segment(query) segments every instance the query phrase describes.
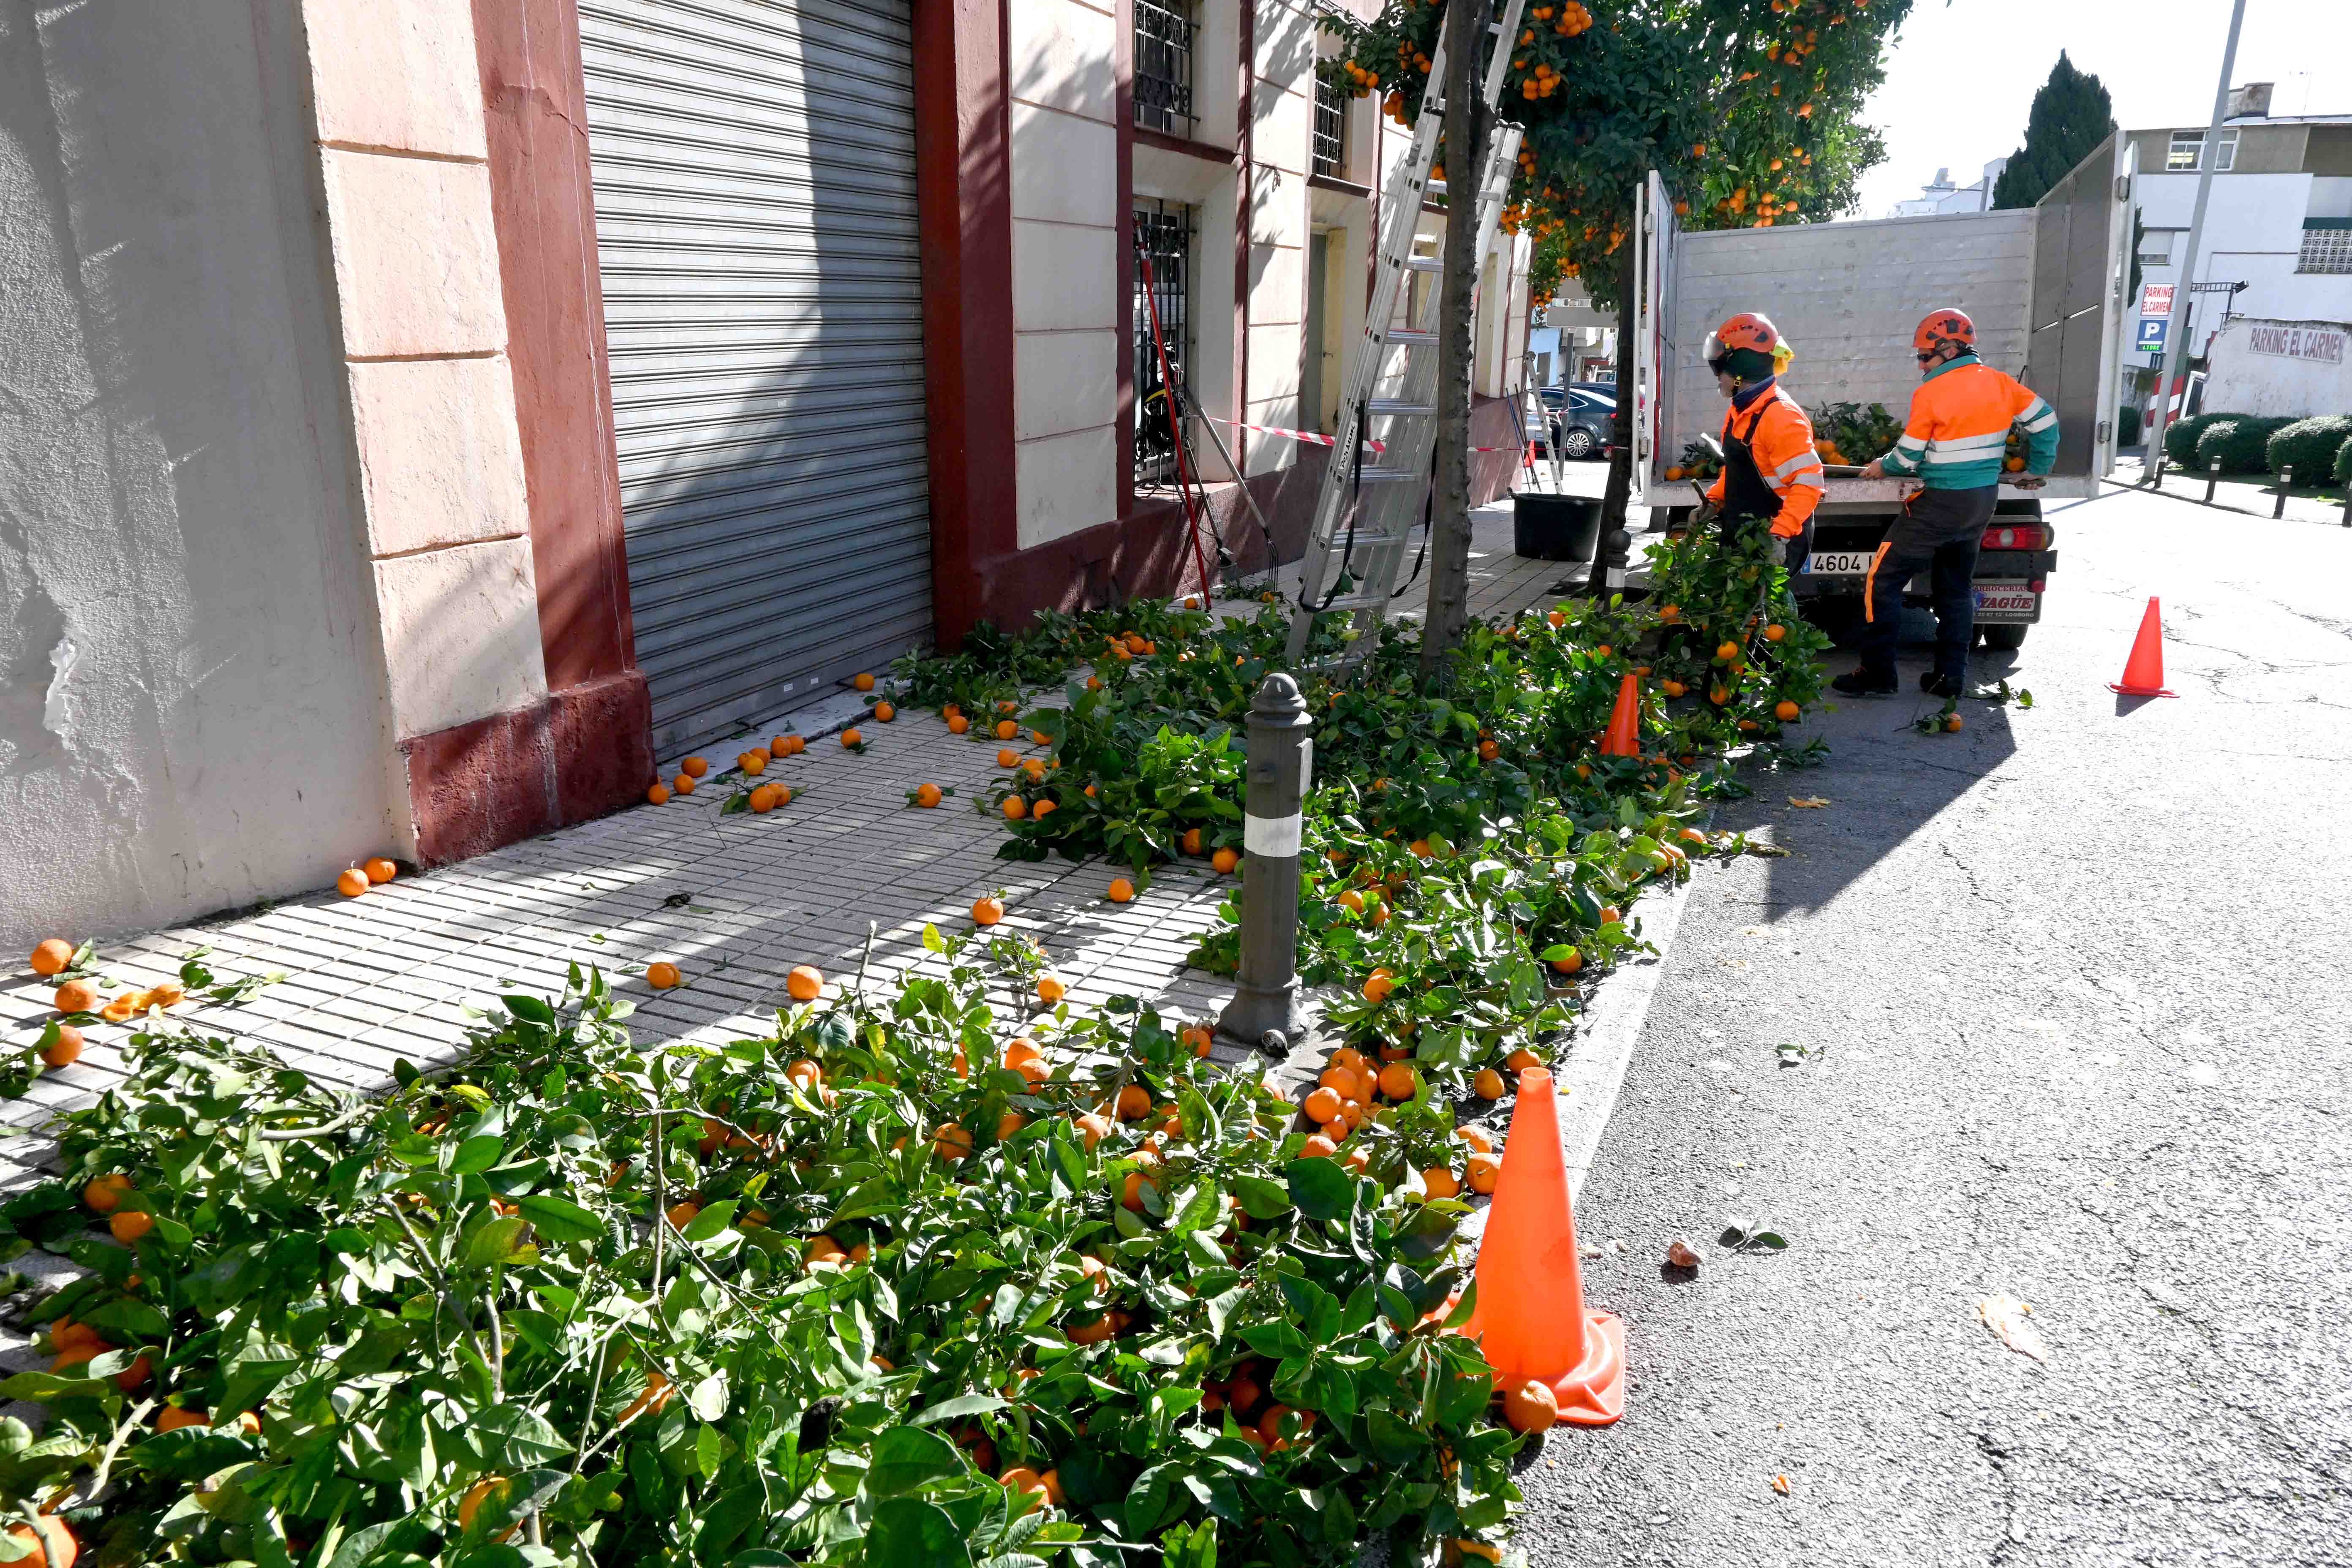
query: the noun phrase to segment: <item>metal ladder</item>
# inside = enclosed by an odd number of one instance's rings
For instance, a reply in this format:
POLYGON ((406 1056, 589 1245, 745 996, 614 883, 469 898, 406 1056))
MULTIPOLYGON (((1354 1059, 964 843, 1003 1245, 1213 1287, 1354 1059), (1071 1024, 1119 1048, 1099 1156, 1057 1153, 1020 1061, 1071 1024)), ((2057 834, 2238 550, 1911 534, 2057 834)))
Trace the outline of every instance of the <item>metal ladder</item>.
MULTIPOLYGON (((1318 495, 1287 647, 1288 662, 1297 668, 1320 614, 1351 614, 1360 633, 1371 630, 1384 618, 1427 497, 1435 430, 1444 259, 1413 249, 1424 197, 1447 195, 1447 183, 1430 179, 1444 121, 1444 45, 1442 31, 1427 74, 1433 89, 1424 98, 1410 149, 1385 182, 1373 285, 1362 336, 1349 362, 1330 463, 1318 495)), ((1478 264, 1483 267, 1513 174, 1521 139, 1520 127, 1503 124, 1491 136, 1488 158, 1474 182, 1478 264)), ((1502 0, 1499 16, 1486 31, 1494 43, 1482 86, 1486 107, 1496 106, 1526 0, 1502 0)), ((1370 645, 1359 637, 1335 663, 1349 663, 1370 645)))

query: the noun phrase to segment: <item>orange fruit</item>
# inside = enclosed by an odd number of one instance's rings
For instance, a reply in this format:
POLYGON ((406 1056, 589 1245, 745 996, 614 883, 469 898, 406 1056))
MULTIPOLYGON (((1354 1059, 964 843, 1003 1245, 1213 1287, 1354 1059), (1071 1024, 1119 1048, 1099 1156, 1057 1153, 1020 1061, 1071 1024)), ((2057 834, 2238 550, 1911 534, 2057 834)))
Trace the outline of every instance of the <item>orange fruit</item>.
POLYGON ((1425 838, 1417 838, 1410 843, 1408 847, 1411 852, 1418 858, 1424 859, 1432 858, 1434 854, 1433 848, 1425 838))
POLYGON ((1066 1336, 1073 1344, 1090 1345, 1105 1342, 1113 1337, 1116 1331, 1115 1324, 1108 1313, 1093 1321, 1065 1330, 1066 1336))
POLYGON ((1057 1004, 1066 994, 1066 985, 1058 978, 1050 974, 1040 976, 1037 982, 1036 990, 1041 1003, 1049 1006, 1057 1004))
POLYGON ((1531 1049, 1522 1047, 1509 1054, 1504 1064, 1515 1073, 1543 1066, 1542 1061, 1531 1049))
POLYGON ((209 1426, 209 1421, 204 1412, 167 1405, 156 1415, 155 1428, 159 1433, 172 1431, 182 1427, 209 1426))
POLYGON ((1144 1207, 1140 1194, 1145 1182, 1140 1172, 1129 1172, 1123 1178, 1120 1200, 1121 1205, 1131 1212, 1141 1212, 1144 1207))
POLYGON ((1388 1063, 1379 1073, 1380 1091, 1392 1100, 1401 1102, 1412 1099, 1418 1089, 1418 1076, 1409 1063, 1400 1061, 1388 1063))
POLYGON ((1366 906, 1362 894, 1354 889, 1343 889, 1337 900, 1341 907, 1356 913, 1362 913, 1366 906))
POLYGON ((118 1210, 109 1220, 109 1229, 117 1241, 129 1246, 152 1231, 154 1223, 152 1215, 142 1211, 118 1210))
POLYGON ((992 926, 1002 920, 1006 909, 1000 900, 992 895, 984 895, 975 900, 971 907, 971 915, 975 923, 982 926, 992 926))
POLYGON ((658 1370, 648 1371, 646 1388, 631 1404, 624 1408, 616 1418, 616 1423, 625 1423, 641 1413, 661 1414, 674 1396, 675 1391, 667 1376, 658 1370))
POLYGON ((1661 683, 1661 689, 1668 698, 1677 698, 1685 694, 1687 689, 1683 682, 1668 679, 1661 683))
POLYGON ((502 1477, 489 1477, 477 1482, 462 1495, 457 1510, 457 1521, 461 1531, 469 1530, 484 1503, 494 1495, 503 1498, 509 1486, 509 1482, 502 1477))
POLYGON ((947 726, 951 733, 961 734, 968 732, 970 726, 969 719, 959 713, 950 716, 947 720, 947 726))
POLYGON ((1325 1086, 1317 1089, 1307 1096, 1303 1108, 1309 1121, 1319 1124, 1328 1123, 1341 1115, 1341 1096, 1332 1088, 1325 1086))
POLYGON ((356 898, 368 891, 371 884, 365 871, 353 867, 340 873, 335 883, 338 891, 346 897, 356 898))
POLYGON ((689 795, 694 793, 696 786, 696 779, 681 772, 672 782, 671 789, 676 795, 689 795))
POLYGON ((1437 1166, 1422 1171, 1422 1177, 1429 1196, 1433 1199, 1450 1198, 1458 1194, 1462 1184, 1448 1167, 1437 1166))
POLYGON ((1150 1112, 1152 1104, 1148 1090, 1141 1085, 1130 1083, 1121 1088, 1116 1100, 1116 1112, 1119 1119, 1125 1121, 1139 1120, 1150 1112))
POLYGON ((1132 882, 1127 878, 1115 878, 1109 883, 1106 896, 1111 902, 1123 903, 1132 901, 1136 895, 1136 890, 1132 882))
POLYGON ((1076 1118, 1076 1124, 1080 1130, 1082 1140, 1087 1150, 1091 1152, 1102 1138, 1111 1131, 1112 1123, 1108 1119, 1097 1113, 1088 1113, 1076 1118))
POLYGON ((1564 957, 1552 961, 1551 967, 1560 973, 1576 973, 1584 966, 1584 960, 1580 950, 1572 949, 1564 957))
POLYGON ((115 1381, 119 1388, 126 1392, 133 1391, 145 1384, 152 1375, 152 1365, 149 1357, 143 1353, 139 1355, 126 1367, 115 1374, 115 1381))
POLYGON ((769 759, 766 753, 755 750, 738 754, 737 764, 740 771, 749 775, 757 776, 763 773, 769 759))
POLYGON ((862 672, 854 677, 852 683, 856 690, 862 693, 873 690, 876 683, 875 678, 871 673, 862 672))
POLYGON ((1033 743, 1041 746, 1050 745, 1051 742, 1050 737, 1042 731, 1032 730, 1029 734, 1033 743))
POLYGON ((657 961, 648 965, 645 976, 647 984, 655 989, 666 991, 681 984, 682 974, 676 965, 666 961, 657 961))
POLYGON ((1051 1500, 1043 1478, 1035 1471, 1026 1467, 1016 1466, 1004 1470, 999 1478, 1000 1484, 1013 1493, 1013 1509, 1015 1517, 1027 1513, 1038 1506, 1050 1503, 1051 1500))
POLYGON ((1383 1003, 1395 988, 1392 978, 1384 971, 1376 971, 1364 984, 1361 994, 1367 1001, 1376 1005, 1383 1003))
POLYGON ((1014 752, 1009 748, 1000 750, 996 759, 996 763, 1000 768, 1012 769, 1019 765, 1019 759, 1014 752))
POLYGON ((686 758, 680 764, 680 772, 690 778, 698 779, 705 776, 709 767, 707 760, 698 755, 686 758))
POLYGON ((1206 1058, 1211 1054, 1213 1047, 1213 1032, 1205 1026, 1195 1025, 1186 1027, 1181 1034, 1181 1040, 1190 1047, 1192 1055, 1197 1058, 1206 1058))
POLYGON ((1727 640, 1718 645, 1715 654, 1718 660, 1727 662, 1738 658, 1739 653, 1739 645, 1736 642, 1727 640))
POLYGON ((1955 712, 1945 716, 1944 728, 1947 732, 1956 732, 1963 729, 1963 720, 1960 714, 1955 712))
POLYGON ((1548 614, 1547 618, 1549 625, 1555 629, 1562 627, 1566 625, 1567 618, 1564 613, 1556 609, 1548 614))
POLYGON ((1763 635, 1768 642, 1779 643, 1786 637, 1786 626, 1780 624, 1769 624, 1763 629, 1763 635))
POLYGON ((1604 906, 1599 912, 1600 923, 1604 927, 1611 924, 1622 923, 1622 914, 1615 906, 1604 906))
POLYGON ((1474 1125, 1463 1125, 1455 1128, 1454 1136, 1474 1151, 1483 1152, 1491 1152, 1493 1148, 1493 1137, 1483 1128, 1474 1125))
POLYGON ((1008 795, 1001 804, 1002 814, 1009 821, 1021 820, 1028 815, 1028 803, 1020 795, 1008 795))
POLYGON ((787 973, 787 993, 793 1000, 804 1003, 816 1000, 824 984, 824 978, 820 971, 810 965, 795 965, 787 973))
POLYGON ((1232 873, 1240 863, 1239 853, 1230 847, 1220 847, 1211 857, 1213 870, 1221 875, 1232 873))
POLYGON ((1499 747, 1496 742, 1488 740, 1481 742, 1478 749, 1478 753, 1482 761, 1492 762, 1499 756, 1499 747))
POLYGON ((1549 1384, 1529 1379, 1504 1395, 1504 1416, 1507 1425, 1520 1433, 1543 1433, 1557 1424, 1559 1415, 1557 1399, 1549 1384))
POLYGON ((1198 858, 1202 852, 1202 835, 1200 827, 1192 827, 1185 831, 1180 837, 1180 847, 1183 855, 1198 858))
POLYGON ((1479 1098, 1488 1100, 1499 1100, 1506 1091, 1506 1085, 1501 1074, 1495 1068, 1482 1068, 1473 1078, 1473 1090, 1479 1098))
POLYGON ((1680 606, 1670 604, 1660 606, 1658 614, 1661 620, 1670 622, 1677 620, 1681 615, 1680 606))
POLYGON ((52 1068, 64 1068, 78 1060, 84 1049, 84 1039, 79 1030, 70 1026, 59 1026, 57 1039, 43 1048, 41 1053, 44 1063, 52 1068))
POLYGON ((864 740, 861 733, 856 728, 853 727, 843 731, 840 739, 841 744, 845 749, 854 748, 864 740))
POLYGON ((1491 1194, 1495 1190, 1499 1174, 1501 1156, 1488 1152, 1474 1152, 1466 1161, 1467 1180, 1472 1190, 1482 1194, 1491 1194))
POLYGON ((132 1190, 130 1176, 120 1173, 108 1173, 96 1178, 85 1185, 82 1195, 85 1205, 99 1215, 109 1215, 115 1211, 124 1192, 132 1190))
POLYGON ((1065 1495, 1056 1469, 1049 1468, 1041 1474, 1039 1480, 1045 1490, 1046 1501, 1056 1508, 1063 1505, 1065 1495))
POLYGON ((873 715, 877 722, 893 722, 898 713, 893 704, 884 701, 874 705, 873 715))
POLYGON ((22 1568, 72 1568, 79 1556, 79 1542, 65 1521, 53 1515, 42 1514, 28 1523, 15 1524, 6 1531, 11 1539, 30 1549, 28 1553, 17 1560, 22 1568))
POLYGON ((55 992, 53 1001, 57 1011, 65 1015, 95 1011, 99 994, 96 983, 87 979, 78 979, 65 982, 55 992))
POLYGON ((960 1162, 972 1152, 973 1142, 971 1133, 954 1122, 942 1124, 934 1133, 932 1140, 934 1151, 941 1158, 950 1163, 960 1162))
POLYGON ((1013 720, 1006 719, 999 721, 995 727, 995 735, 1001 740, 1012 740, 1019 733, 1019 726, 1013 720))
POLYGON ((1801 710, 1799 704, 1790 700, 1783 700, 1777 703, 1774 710, 1776 718, 1783 721, 1793 721, 1800 718, 1801 710))
POLYGON ((751 812, 757 815, 764 815, 773 811, 777 802, 772 786, 763 784, 751 789, 747 798, 747 805, 751 812))
POLYGON ((656 780, 647 790, 646 798, 649 804, 658 805, 667 803, 671 797, 671 791, 667 785, 656 780))
POLYGON ((937 808, 943 797, 943 792, 936 784, 925 783, 916 788, 913 804, 922 808, 937 808))
POLYGON ((833 1237, 825 1234, 821 1234, 809 1239, 803 1249, 804 1263, 811 1268, 828 1265, 838 1266, 846 1260, 846 1253, 833 1237))
POLYGON ((1307 1137, 1305 1141, 1300 1152, 1300 1158, 1328 1157, 1337 1152, 1337 1144, 1333 1140, 1318 1132, 1307 1137))
POLYGON ((1032 815, 1034 819, 1041 819, 1050 815, 1058 808, 1057 803, 1050 798, 1041 798, 1034 805, 1032 815))
POLYGON ((45 977, 53 976, 62 972, 71 961, 75 950, 72 945, 59 939, 51 938, 39 942, 31 953, 30 965, 36 974, 45 977))

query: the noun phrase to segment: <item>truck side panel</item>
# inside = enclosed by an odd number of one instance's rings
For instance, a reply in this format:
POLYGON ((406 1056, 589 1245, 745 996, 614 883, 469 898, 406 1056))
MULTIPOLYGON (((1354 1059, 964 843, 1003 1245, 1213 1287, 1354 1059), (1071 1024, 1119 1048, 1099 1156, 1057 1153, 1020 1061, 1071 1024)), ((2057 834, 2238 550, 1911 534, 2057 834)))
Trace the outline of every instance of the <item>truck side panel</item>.
POLYGON ((2054 472, 2104 476, 2112 466, 2114 413, 2105 389, 2115 385, 2127 258, 2124 256, 2129 205, 2123 197, 2136 167, 2137 147, 2111 135, 2037 204, 2032 340, 2022 379, 2054 405, 2061 418, 2061 443, 2054 472))

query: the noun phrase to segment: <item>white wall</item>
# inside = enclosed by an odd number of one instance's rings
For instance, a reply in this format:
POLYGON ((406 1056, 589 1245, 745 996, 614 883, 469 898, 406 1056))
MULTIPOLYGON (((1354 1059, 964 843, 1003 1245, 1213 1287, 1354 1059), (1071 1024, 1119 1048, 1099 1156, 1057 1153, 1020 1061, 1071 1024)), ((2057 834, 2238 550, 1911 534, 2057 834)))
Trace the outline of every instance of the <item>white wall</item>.
POLYGON ((169 5, 0 8, 0 950, 160 923, 324 884, 340 867, 409 842, 364 531, 357 514, 341 405, 343 373, 310 174, 300 48, 287 9, 231 0, 176 0, 169 5))
POLYGON ((2214 340, 2209 378, 2201 406, 2209 413, 2230 412, 2277 416, 2301 416, 2352 414, 2352 325, 2345 321, 2240 320, 2231 321, 2214 340), (2257 328, 2308 329, 2315 326, 2336 338, 2342 357, 2336 363, 2255 352, 2252 342, 2257 328))

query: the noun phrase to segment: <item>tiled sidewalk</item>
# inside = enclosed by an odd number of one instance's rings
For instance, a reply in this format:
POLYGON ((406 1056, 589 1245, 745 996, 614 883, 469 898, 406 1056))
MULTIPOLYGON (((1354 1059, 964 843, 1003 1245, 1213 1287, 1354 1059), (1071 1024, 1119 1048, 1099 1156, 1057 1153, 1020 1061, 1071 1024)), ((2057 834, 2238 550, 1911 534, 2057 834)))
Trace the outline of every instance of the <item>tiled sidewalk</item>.
MULTIPOLYGON (((768 771, 796 792, 792 804, 767 816, 719 815, 728 789, 713 777, 693 796, 635 808, 346 900, 330 890, 219 921, 100 944, 100 968, 124 984, 145 986, 175 978, 182 959, 201 946, 220 980, 281 969, 288 976, 240 1007, 187 1004, 173 1011, 189 1027, 260 1040, 303 1071, 358 1089, 383 1084, 402 1057, 421 1066, 456 1054, 475 1010, 508 991, 557 992, 571 963, 600 965, 639 1006, 628 1026, 643 1038, 728 1039, 770 1027, 791 966, 813 963, 837 983, 854 977, 873 923, 870 978, 877 984, 926 962, 922 926, 969 931, 971 901, 1000 889, 1009 910, 1002 928, 1037 938, 1078 1009, 1126 993, 1190 1017, 1211 1017, 1230 993, 1227 982, 1184 967, 1185 954, 1239 883, 1193 861, 1165 867, 1134 903, 1115 906, 1103 897, 1115 866, 998 861, 1001 825, 978 811, 1001 742, 952 736, 934 713, 908 711, 888 725, 859 720, 869 747, 861 756, 826 738, 863 707, 837 698, 773 726, 811 736, 808 751, 768 771), (665 994, 649 990, 643 971, 656 958, 678 964, 686 984, 665 994), (905 794, 926 781, 956 791, 935 811, 909 807, 905 794)), ((1508 503, 1479 511, 1472 561, 1474 615, 1510 613, 1544 600, 1564 568, 1512 556, 1508 503)), ((98 1026, 79 1063, 43 1077, 23 1100, 0 1103, 0 1126, 23 1127, 119 1081, 121 1026, 98 1026)), ((0 1040, 29 1044, 47 1019, 51 987, 21 970, 0 988, 0 1040)), ((26 1139, 0 1147, 0 1163, 29 1163, 40 1145, 26 1139)), ((714 770, 731 765, 732 744, 705 748, 714 770)), ((999 1003, 1016 1013, 1032 1000, 999 989, 999 1003)))

